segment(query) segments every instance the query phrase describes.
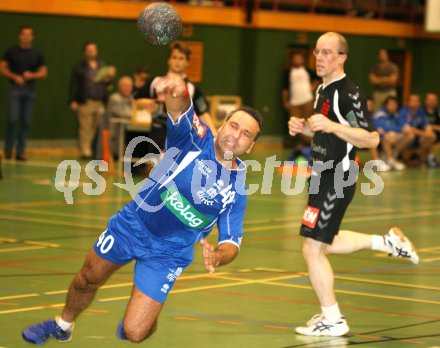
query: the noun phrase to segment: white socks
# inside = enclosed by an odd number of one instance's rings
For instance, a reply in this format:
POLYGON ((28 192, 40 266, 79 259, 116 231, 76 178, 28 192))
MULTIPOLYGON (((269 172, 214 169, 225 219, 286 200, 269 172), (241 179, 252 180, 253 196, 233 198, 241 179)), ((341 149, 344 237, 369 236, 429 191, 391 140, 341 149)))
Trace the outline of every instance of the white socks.
POLYGON ((62 316, 56 316, 55 319, 57 324, 63 331, 67 331, 72 328, 73 328, 73 323, 70 323, 65 321, 60 317, 62 316))
POLYGON ((342 315, 339 308, 338 303, 335 303, 334 305, 326 307, 321 307, 323 313, 325 318, 329 321, 333 323, 336 323, 341 319, 342 315))
POLYGON ((391 247, 386 244, 384 236, 378 235, 373 235, 372 238, 372 250, 379 251, 387 253, 391 253, 392 252, 391 247))

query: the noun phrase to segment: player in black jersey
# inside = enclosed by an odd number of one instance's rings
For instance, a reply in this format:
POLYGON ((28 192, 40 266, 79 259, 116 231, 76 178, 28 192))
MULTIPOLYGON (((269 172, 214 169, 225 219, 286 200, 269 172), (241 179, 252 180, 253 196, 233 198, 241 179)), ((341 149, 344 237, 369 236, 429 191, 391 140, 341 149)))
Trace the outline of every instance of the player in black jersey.
POLYGON ((333 270, 326 255, 332 253, 338 254, 349 253, 364 249, 370 249, 385 252, 393 256, 408 258, 414 263, 418 263, 419 259, 413 245, 397 227, 392 227, 386 235, 370 235, 344 230, 339 230, 342 219, 355 191, 355 179, 349 184, 353 170, 356 148, 373 148, 379 144, 379 136, 368 116, 366 100, 361 91, 344 73, 344 65, 348 56, 348 45, 346 39, 338 33, 329 32, 324 34, 318 39, 315 50, 317 74, 322 78, 323 84, 318 87, 314 107, 316 113, 306 120, 292 116, 289 121, 289 133, 293 136, 302 133, 312 137, 312 153, 311 157, 312 173, 310 183, 308 204, 304 214, 300 234, 305 237, 303 244, 303 255, 307 264, 310 281, 321 306, 322 312, 316 315, 305 325, 296 328, 296 333, 312 336, 342 336, 349 332, 349 327, 337 304, 333 288, 334 282, 333 270))

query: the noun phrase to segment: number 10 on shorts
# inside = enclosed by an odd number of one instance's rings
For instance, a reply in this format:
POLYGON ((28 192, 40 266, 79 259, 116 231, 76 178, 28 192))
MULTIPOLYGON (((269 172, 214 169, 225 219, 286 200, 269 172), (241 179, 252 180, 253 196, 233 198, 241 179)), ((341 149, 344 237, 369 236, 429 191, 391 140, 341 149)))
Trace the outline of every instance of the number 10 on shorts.
POLYGON ((106 236, 107 228, 100 236, 97 243, 97 247, 100 247, 100 250, 102 254, 104 254, 108 252, 112 247, 114 243, 114 237, 110 235, 106 236))

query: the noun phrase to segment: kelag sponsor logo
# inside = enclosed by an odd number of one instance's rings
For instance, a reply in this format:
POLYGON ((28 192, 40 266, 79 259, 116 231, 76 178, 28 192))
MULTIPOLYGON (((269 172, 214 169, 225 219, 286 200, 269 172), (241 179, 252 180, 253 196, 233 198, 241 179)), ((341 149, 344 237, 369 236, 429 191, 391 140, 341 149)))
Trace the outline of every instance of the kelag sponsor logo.
POLYGON ((212 220, 202 214, 195 208, 192 205, 186 198, 180 195, 176 187, 174 186, 167 190, 162 193, 161 197, 167 208, 182 222, 186 225, 197 229, 201 229, 208 225, 212 220))

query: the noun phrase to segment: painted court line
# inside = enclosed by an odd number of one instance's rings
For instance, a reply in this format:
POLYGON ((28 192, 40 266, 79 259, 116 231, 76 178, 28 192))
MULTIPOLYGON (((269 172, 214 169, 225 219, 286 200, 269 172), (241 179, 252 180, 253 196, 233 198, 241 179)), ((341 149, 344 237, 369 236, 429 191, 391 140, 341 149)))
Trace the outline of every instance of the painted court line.
POLYGON ((9 243, 14 243, 18 241, 18 239, 9 238, 1 237, 0 238, 0 243, 8 242, 9 243))
POLYGON ((420 289, 429 290, 440 291, 440 287, 431 286, 423 285, 419 285, 406 283, 396 282, 384 281, 380 280, 368 279, 354 277, 350 277, 342 276, 335 275, 335 279, 347 280, 350 281, 366 283, 382 285, 388 285, 402 287, 420 289))
MULTIPOLYGON (((191 288, 171 290, 170 294, 186 293, 204 290, 221 288, 230 287, 244 285, 261 283, 261 280, 244 280, 240 278, 217 275, 213 275, 212 278, 227 280, 232 280, 235 282, 213 285, 200 286, 191 288)), ((119 296, 115 297, 100 299, 97 301, 104 302, 109 302, 123 300, 127 300, 130 296, 119 296)), ((267 280, 282 280, 295 278, 295 276, 286 276, 270 278, 267 280)))
POLYGON ((103 225, 92 224, 76 223, 72 223, 58 220, 54 220, 37 218, 31 218, 22 216, 22 217, 11 216, 9 215, 0 214, 0 218, 2 219, 11 220, 18 222, 29 222, 46 224, 55 225, 62 225, 72 227, 78 227, 93 228, 97 229, 99 228, 103 229, 103 225))
MULTIPOLYGON (((0 214, 0 218, 22 222, 32 222, 55 225, 62 225, 72 227, 81 227, 99 229, 103 228, 103 224, 90 224, 67 222, 58 220, 37 218, 21 217, 18 218, 14 216, 8 215, 0 214)), ((362 216, 352 216, 344 219, 344 223, 359 222, 386 220, 396 220, 396 214, 387 214, 379 216, 376 214, 366 217, 364 213, 362 216)), ((273 224, 266 226, 245 227, 246 232, 266 231, 268 230, 272 231, 276 229, 282 229, 298 227, 302 224, 299 218, 297 222, 277 224, 273 224)), ((403 214, 399 214, 399 219, 418 218, 434 216, 438 215, 438 210, 424 210, 422 211, 415 211, 411 213, 403 214)), ((268 218, 268 222, 273 221, 268 218)))
POLYGON ((5 211, 14 211, 24 213, 36 214, 53 216, 62 217, 69 217, 77 219, 77 218, 84 219, 88 219, 100 221, 108 221, 109 217, 107 215, 104 217, 94 215, 80 214, 64 213, 47 210, 26 209, 20 208, 5 208, 0 210, 5 211))
MULTIPOLYGON (((297 288, 301 289, 312 290, 311 286, 275 282, 282 280, 292 279, 305 276, 307 274, 288 275, 264 279, 244 279, 232 276, 228 276, 229 272, 222 272, 212 276, 210 278, 228 280, 234 280, 230 283, 201 286, 190 288, 172 290, 171 294, 192 292, 204 290, 221 288, 253 284, 262 284, 289 287, 297 288)), ((412 302, 434 304, 440 304, 440 301, 428 300, 399 296, 381 295, 358 291, 354 291, 335 289, 335 292, 366 297, 383 298, 412 302)), ((336 276, 337 279, 376 284, 399 286, 437 291, 440 288, 421 285, 414 285, 396 282, 391 282, 369 279, 358 278, 352 277, 336 276)), ((6 300, 20 298, 42 296, 39 294, 29 294, 1 297, 0 300, 6 300)), ((107 302, 130 299, 128 295, 115 297, 98 299, 99 302, 107 302)), ((100 289, 105 289, 132 286, 132 282, 119 284, 105 285, 100 289)), ((179 280, 203 278, 209 278, 210 276, 206 274, 198 274, 179 278, 179 280)), ((49 295, 65 293, 68 290, 59 290, 57 291, 51 291, 43 293, 43 295, 49 295)), ((2 311, 0 314, 10 313, 2 311)), ((44 305, 37 308, 46 308, 44 305)), ((281 268, 276 271, 284 271, 281 268)), ((35 306, 33 308, 29 310, 35 310, 35 306)), ((16 311, 22 311, 18 309, 16 311)))
MULTIPOLYGON (((396 220, 396 214, 389 214, 380 216, 376 215, 364 217, 366 216, 364 215, 356 217, 348 217, 344 219, 344 223, 359 222, 373 221, 384 220, 396 220)), ((245 232, 256 231, 260 231, 280 229, 299 227, 301 223, 298 218, 298 222, 293 223, 277 224, 273 224, 269 226, 265 226, 251 227, 245 228, 245 232)), ((403 219, 412 218, 418 218, 434 216, 438 216, 438 210, 426 210, 422 211, 398 215, 399 220, 403 219)))
POLYGON ((11 310, 0 311, 0 315, 3 314, 8 314, 21 312, 25 312, 38 310, 52 308, 60 307, 64 306, 64 303, 60 304, 59 304, 40 306, 30 307, 22 308, 11 310))
POLYGON ((30 294, 16 295, 10 296, 0 297, 0 300, 6 300, 22 298, 35 297, 40 296, 40 294, 36 293, 32 293, 30 294))
POLYGON ((198 318, 192 317, 176 316, 175 315, 174 319, 181 320, 192 321, 196 321, 200 319, 198 318))
POLYGON ((40 249, 45 249, 48 247, 44 246, 25 246, 21 247, 17 247, 7 248, 0 249, 0 253, 14 252, 19 251, 24 251, 40 249))
MULTIPOLYGON (((309 286, 278 282, 278 281, 303 277, 305 274, 279 276, 266 279, 244 279, 228 275, 228 272, 222 272, 210 277, 216 279, 233 280, 232 283, 219 284, 202 286, 184 289, 174 289, 171 294, 194 292, 204 290, 255 284, 262 284, 296 288, 310 290, 313 289, 309 286)), ((401 296, 379 295, 365 292, 336 289, 334 292, 367 297, 383 298, 402 301, 433 304, 440 304, 440 301, 426 300, 401 296)), ((393 282, 386 282, 378 280, 366 280, 361 278, 336 276, 337 279, 376 284, 384 284, 396 286, 400 286, 404 285, 410 287, 433 290, 439 290, 435 287, 419 285, 412 286, 408 284, 393 282)), ((3 314, 44 309, 52 306, 39 306, 16 309, 12 310, 0 311, 0 314, 3 314)), ((97 302, 109 302, 129 299, 129 295, 115 297, 98 299, 97 302)), ((40 294, 26 294, 22 295, 9 296, 0 298, 0 300, 41 296, 40 294)), ((179 280, 203 278, 209 278, 210 276, 206 274, 198 274, 194 275, 181 277, 179 280)), ((127 283, 115 284, 103 286, 102 289, 132 286, 131 282, 127 283)), ((60 290, 42 293, 46 295, 65 293, 67 290, 60 290)), ((281 269, 277 269, 278 272, 285 271, 281 269)), ((60 305, 51 305, 55 307, 60 305)))
MULTIPOLYGON (((357 291, 353 291, 338 289, 333 290, 337 293, 341 293, 345 294, 361 296, 366 297, 370 297, 382 299, 387 299, 403 301, 410 302, 430 304, 440 305, 440 301, 428 300, 399 296, 394 296, 382 294, 379 295, 365 292, 357 291)), ((309 290, 313 290, 311 286, 282 283, 279 283, 271 281, 263 281, 260 283, 279 286, 296 288, 309 290)))
POLYGON ((49 247, 59 247, 59 245, 54 243, 43 242, 27 240, 21 241, 17 239, 3 238, 4 237, 0 238, 0 244, 5 243, 19 243, 28 244, 29 246, 12 247, 0 248, 0 253, 12 252, 29 250, 42 249, 49 247))
MULTIPOLYGON (((21 308, 12 310, 8 310, 0 311, 0 315, 3 314, 8 314, 15 313, 32 311, 46 309, 50 309, 55 308, 64 307, 65 303, 61 303, 59 304, 46 305, 31 307, 21 308)), ((110 311, 106 310, 101 310, 90 308, 85 309, 86 312, 103 313, 107 313, 110 311)))
MULTIPOLYGON (((1 208, 0 210, 7 212, 7 211, 25 213, 45 215, 61 217, 69 217, 77 219, 88 219, 100 221, 108 222, 109 216, 102 217, 94 215, 80 214, 64 213, 45 210, 31 209, 15 208, 8 208, 1 208)), ((284 217, 280 216, 269 219, 247 219, 244 223, 244 225, 248 225, 278 222, 297 222, 299 218, 297 217, 284 217)), ((383 210, 375 209, 374 211, 370 209, 371 210, 368 215, 364 209, 362 216, 369 215, 374 215, 381 214, 394 211, 393 209, 387 209, 383 210)), ((46 221, 45 219, 40 222, 46 221)))
POLYGON ((267 325, 264 325, 264 327, 272 329, 278 329, 285 330, 289 330, 289 327, 285 326, 268 325, 267 325))
MULTIPOLYGON (((63 201, 56 200, 58 201, 38 201, 22 202, 18 202, 0 203, 0 210, 12 208, 17 207, 17 208, 24 207, 39 207, 62 206, 68 205, 63 201)), ((127 202, 127 197, 120 197, 110 198, 98 197, 100 198, 88 199, 85 198, 81 199, 75 200, 75 205, 86 204, 93 204, 114 203, 127 202)))
POLYGON ((245 324, 243 322, 239 322, 231 321, 220 320, 219 323, 229 325, 237 325, 237 326, 245 324))
MULTIPOLYGON (((67 289, 62 289, 64 290, 60 290, 50 291, 41 293, 33 293, 18 295, 0 297, 0 301, 5 300, 34 297, 42 296, 47 295, 51 295, 62 294, 67 293, 67 289)), ((100 289, 109 289, 123 287, 130 287, 134 284, 131 282, 124 282, 126 283, 111 284, 100 287, 100 289)), ((210 278, 209 274, 204 273, 202 274, 198 274, 187 276, 183 276, 178 279, 180 280, 192 279, 205 278, 210 278)), ((229 274, 229 272, 219 272, 218 275, 224 275, 229 274)))

